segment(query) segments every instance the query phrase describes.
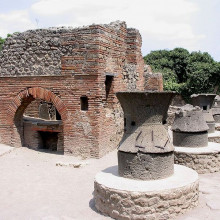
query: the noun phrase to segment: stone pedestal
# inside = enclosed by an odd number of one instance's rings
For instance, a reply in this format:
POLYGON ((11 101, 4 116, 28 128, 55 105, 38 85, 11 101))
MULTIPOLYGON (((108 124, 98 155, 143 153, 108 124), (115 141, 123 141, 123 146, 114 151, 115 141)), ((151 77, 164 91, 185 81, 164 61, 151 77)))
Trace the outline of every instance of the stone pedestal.
POLYGON ((208 134, 208 141, 211 142, 220 143, 220 130, 217 130, 213 133, 208 134))
POLYGON ((108 168, 96 175, 95 180, 94 191, 95 205, 98 211, 113 218, 120 220, 141 220, 172 219, 178 215, 194 207, 198 204, 198 174, 194 171, 184 166, 174 165, 174 148, 170 140, 167 130, 164 125, 169 104, 174 94, 170 92, 121 92, 116 94, 120 102, 124 112, 125 132, 118 150, 118 166, 108 168))
POLYGON ((174 149, 169 137, 167 130, 163 124, 166 120, 168 107, 175 93, 171 92, 151 92, 120 92, 116 94, 124 111, 125 131, 122 140, 118 149, 118 161, 119 175, 128 178, 147 180, 165 178, 173 174, 173 163, 174 159, 173 154, 174 149))
POLYGON ((214 141, 216 141, 216 136, 212 135, 216 133, 207 133, 208 128, 203 117, 204 116, 201 111, 198 107, 193 108, 191 105, 187 105, 182 107, 180 111, 176 113, 174 122, 172 127, 173 133, 173 143, 175 148, 174 155, 174 160, 176 164, 184 165, 191 168, 195 170, 199 173, 209 173, 216 172, 220 171, 220 144, 208 142, 208 137, 214 141))
POLYGON ((94 192, 95 202, 95 206, 98 211, 115 219, 122 220, 126 219, 129 220, 136 220, 143 219, 141 220, 173 219, 178 215, 184 213, 198 205, 198 199, 199 195, 198 186, 198 173, 184 166, 175 165, 173 175, 165 179, 146 181, 124 178, 119 175, 117 166, 109 168, 97 174, 95 178, 95 188, 94 192))
POLYGON ((186 166, 195 170, 200 174, 207 173, 219 172, 220 170, 220 144, 212 142, 209 142, 207 147, 196 148, 180 147, 175 147, 175 163, 178 164, 186 166))

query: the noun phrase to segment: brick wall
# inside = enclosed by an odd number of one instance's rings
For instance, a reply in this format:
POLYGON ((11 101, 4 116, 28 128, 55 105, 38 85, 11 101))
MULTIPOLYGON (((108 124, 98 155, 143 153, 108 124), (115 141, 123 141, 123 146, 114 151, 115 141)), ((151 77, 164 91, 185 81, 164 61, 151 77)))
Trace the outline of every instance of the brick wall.
POLYGON ((159 91, 163 91, 163 78, 162 74, 158 73, 153 73, 155 74, 146 74, 146 81, 145 88, 146 90, 159 91))
POLYGON ((153 73, 151 67, 149 65, 145 65, 144 67, 144 71, 145 81, 146 79, 145 84, 145 90, 159 91, 163 91, 163 77, 161 73, 153 73))
POLYGON ((27 116, 39 118, 39 109, 40 101, 42 100, 36 99, 30 103, 25 110, 24 114, 27 116))
POLYGON ((141 51, 141 37, 138 31, 134 29, 127 29, 125 22, 117 22, 106 25, 93 25, 86 27, 74 29, 69 29, 61 28, 29 31, 19 34, 14 35, 7 40, 0 56, 0 106, 1 110, 0 115, 0 139, 3 143, 15 146, 22 146, 24 142, 23 131, 23 114, 28 106, 35 105, 33 101, 39 99, 53 103, 57 110, 61 116, 63 125, 63 136, 58 139, 63 144, 64 152, 70 154, 79 155, 84 158, 89 157, 100 157, 116 147, 123 132, 123 114, 114 92, 125 90, 143 90, 145 86, 144 67, 141 51), (81 110, 80 99, 83 95, 88 97, 88 111, 81 110), (106 75, 113 77, 107 100, 105 85, 106 75))

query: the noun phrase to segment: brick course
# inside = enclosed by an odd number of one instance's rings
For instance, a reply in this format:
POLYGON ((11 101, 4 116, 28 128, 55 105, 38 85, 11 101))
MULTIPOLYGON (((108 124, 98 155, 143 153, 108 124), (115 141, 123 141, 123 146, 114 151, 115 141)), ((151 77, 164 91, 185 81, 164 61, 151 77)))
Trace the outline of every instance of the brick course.
POLYGON ((29 104, 38 99, 53 103, 61 117, 63 125, 63 142, 64 152, 85 157, 92 157, 99 158, 116 147, 122 134, 123 128, 123 115, 114 92, 125 90, 143 90, 145 86, 144 67, 144 63, 141 52, 141 37, 139 33, 136 29, 127 29, 125 22, 115 22, 107 25, 93 25, 86 27, 73 29, 69 28, 59 28, 32 30, 22 33, 14 35, 7 40, 0 55, 0 106, 1 110, 0 115, 0 141, 11 146, 21 146, 23 141, 23 114, 26 108, 31 108, 29 104), (113 79, 108 98, 106 100, 106 94, 105 85, 106 75, 112 75, 113 79), (80 96, 88 96, 88 111, 82 111, 80 105, 80 96))

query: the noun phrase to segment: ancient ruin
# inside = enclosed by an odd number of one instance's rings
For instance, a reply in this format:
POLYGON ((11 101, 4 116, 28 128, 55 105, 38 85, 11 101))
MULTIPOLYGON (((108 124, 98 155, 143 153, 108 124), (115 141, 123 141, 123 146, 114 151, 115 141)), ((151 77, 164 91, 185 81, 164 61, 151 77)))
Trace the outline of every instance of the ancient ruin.
POLYGON ((172 126, 173 136, 173 142, 174 146, 179 147, 204 147, 208 145, 208 130, 209 128, 204 119, 204 116, 202 112, 198 106, 194 108, 190 105, 188 104, 180 108, 180 110, 176 112, 174 122, 172 126))
POLYGON ((173 154, 174 149, 169 137, 168 132, 164 125, 168 108, 174 93, 168 92, 146 92, 122 92, 116 93, 124 112, 125 132, 118 150, 118 166, 110 167, 98 173, 95 178, 94 192, 95 204, 96 208, 103 214, 119 220, 126 219, 141 219, 145 220, 152 219, 172 219, 180 214, 198 205, 198 174, 193 170, 183 166, 174 165, 173 154))
POLYGON ((195 170, 199 173, 209 173, 216 172, 220 171, 220 144, 212 142, 208 142, 208 132, 209 128, 205 121, 204 115, 202 111, 198 106, 194 107, 191 105, 185 105, 179 109, 176 113, 175 119, 172 127, 173 135, 173 142, 175 149, 174 156, 175 154, 175 163, 187 166, 195 170))
POLYGON ((195 94, 191 95, 191 101, 193 106, 199 106, 201 108, 203 112, 204 118, 206 122, 209 127, 208 133, 214 133, 215 131, 215 121, 213 117, 211 108, 212 108, 215 96, 217 95, 215 94, 195 94))
POLYGON ((215 129, 218 131, 220 131, 220 96, 218 96, 220 95, 216 96, 214 104, 212 109, 213 115, 214 120, 215 118, 215 129))
POLYGON ((214 103, 212 107, 212 109, 213 117, 216 123, 220 123, 220 97, 219 95, 215 97, 214 103))
POLYGON ((119 175, 123 177, 129 178, 146 180, 151 179, 159 179, 167 177, 173 174, 174 170, 173 165, 173 153, 174 149, 166 129, 163 124, 166 120, 167 109, 172 98, 175 94, 172 92, 150 92, 146 93, 140 92, 141 93, 133 92, 116 93, 124 112, 125 131, 122 140, 118 149, 118 163, 119 175))
POLYGON ((137 30, 126 26, 125 22, 114 22, 106 25, 93 25, 80 28, 56 28, 32 30, 15 34, 8 38, 0 54, 0 79, 1 89, 0 105, 1 109, 0 116, 0 142, 15 147, 25 146, 36 149, 42 148, 56 150, 63 153, 85 157, 92 157, 99 158, 116 147, 122 137, 123 114, 117 99, 114 93, 123 90, 137 90, 141 91, 148 88, 153 89, 162 88, 161 76, 156 78, 152 75, 147 77, 144 71, 144 63, 141 52, 141 36, 137 30))

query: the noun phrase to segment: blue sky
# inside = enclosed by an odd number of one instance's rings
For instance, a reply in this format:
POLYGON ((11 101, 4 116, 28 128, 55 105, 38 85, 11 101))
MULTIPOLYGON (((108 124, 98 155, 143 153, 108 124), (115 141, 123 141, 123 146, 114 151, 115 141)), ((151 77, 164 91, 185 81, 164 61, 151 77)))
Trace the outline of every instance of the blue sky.
POLYGON ((220 61, 220 7, 220 0, 113 0, 109 1, 101 0, 20 0, 0 0, 0 36, 5 37, 8 33, 12 33, 18 31, 24 31, 29 29, 44 28, 55 26, 71 26, 75 27, 97 23, 107 23, 118 20, 126 21, 128 27, 136 28, 141 32, 143 42, 142 49, 143 56, 152 50, 165 49, 172 49, 176 47, 183 47, 191 51, 197 51, 208 52, 216 61, 220 61))

